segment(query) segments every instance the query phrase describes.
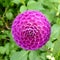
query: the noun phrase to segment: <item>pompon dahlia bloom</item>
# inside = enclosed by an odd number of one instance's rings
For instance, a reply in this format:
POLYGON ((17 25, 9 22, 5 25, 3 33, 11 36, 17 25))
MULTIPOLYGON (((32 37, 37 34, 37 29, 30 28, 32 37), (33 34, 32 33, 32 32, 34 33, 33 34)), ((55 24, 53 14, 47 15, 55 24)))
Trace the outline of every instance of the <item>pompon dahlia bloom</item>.
POLYGON ((46 44, 49 39, 51 31, 51 26, 48 20, 45 16, 45 15, 38 11, 32 10, 28 10, 22 13, 17 16, 16 17, 13 22, 12 25, 12 30, 11 28, 13 39, 14 37, 14 41, 18 44, 17 45, 26 50, 36 50, 40 48, 44 45, 46 44))

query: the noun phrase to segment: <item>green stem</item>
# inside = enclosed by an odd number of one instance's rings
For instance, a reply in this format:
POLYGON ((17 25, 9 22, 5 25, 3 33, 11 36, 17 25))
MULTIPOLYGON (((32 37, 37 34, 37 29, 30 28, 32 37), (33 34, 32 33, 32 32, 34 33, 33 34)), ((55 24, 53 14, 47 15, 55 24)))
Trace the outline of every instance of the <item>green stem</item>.
POLYGON ((4 19, 7 11, 9 7, 8 5, 5 9, 5 11, 2 16, 1 19, 8 30, 9 29, 10 29, 7 25, 7 24, 4 19))
POLYGON ((5 11, 2 16, 1 18, 3 21, 4 22, 5 22, 4 18, 9 6, 8 5, 5 9, 5 11))

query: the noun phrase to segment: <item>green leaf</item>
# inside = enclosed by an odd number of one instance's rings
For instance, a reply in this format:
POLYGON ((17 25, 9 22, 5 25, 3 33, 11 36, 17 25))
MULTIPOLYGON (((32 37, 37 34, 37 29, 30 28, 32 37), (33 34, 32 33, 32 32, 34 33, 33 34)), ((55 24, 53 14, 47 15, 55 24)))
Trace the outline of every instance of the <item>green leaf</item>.
POLYGON ((55 21, 55 14, 56 14, 54 10, 53 9, 49 10, 50 9, 44 9, 46 10, 42 10, 42 11, 51 23, 53 22, 51 21, 55 21))
POLYGON ((49 11, 44 10, 46 11, 43 10, 44 13, 47 18, 48 18, 49 22, 52 22, 53 15, 51 18, 51 14, 50 16, 49 11))
POLYGON ((31 51, 29 55, 29 60, 40 60, 40 56, 38 55, 36 51, 31 51))
POLYGON ((48 1, 58 3, 60 1, 58 0, 50 0, 48 1))
POLYGON ((4 47, 2 46, 0 46, 0 53, 2 54, 6 53, 8 56, 9 52, 9 43, 6 43, 4 47))
POLYGON ((55 57, 57 53, 58 54, 60 51, 60 39, 58 40, 54 43, 53 53, 55 57))
POLYGON ((12 2, 18 5, 20 2, 20 0, 12 0, 12 2))
POLYGON ((21 0, 19 1, 23 4, 25 4, 25 0, 21 0))
POLYGON ((5 46, 7 56, 9 53, 9 43, 6 43, 5 46))
POLYGON ((22 50, 22 51, 14 53, 10 58, 10 60, 27 60, 27 53, 30 51, 26 51, 22 50))
POLYGON ((12 33, 10 31, 8 35, 10 39, 10 42, 14 41, 13 40, 12 33))
POLYGON ((10 0, 4 0, 3 5, 5 7, 9 6, 10 2, 10 0))
POLYGON ((13 16, 12 12, 9 12, 9 10, 6 14, 7 19, 11 20, 13 17, 13 16))
POLYGON ((58 11, 60 14, 60 3, 58 6, 58 11))
POLYGON ((27 10, 27 7, 23 5, 20 7, 20 11, 21 13, 27 10))
POLYGON ((41 57, 40 60, 47 60, 46 57, 46 53, 43 53, 39 56, 41 57))
POLYGON ((56 54, 55 58, 56 60, 60 60, 60 51, 56 54))
POLYGON ((53 44, 51 41, 48 41, 46 45, 48 48, 52 48, 53 44))
POLYGON ((56 24, 60 25, 60 18, 57 18, 56 23, 56 24))
POLYGON ((1 46, 0 47, 0 54, 4 54, 6 51, 5 47, 1 46))
POLYGON ((38 1, 40 4, 45 2, 43 1, 45 0, 38 0, 38 1))
POLYGON ((52 27, 51 36, 51 41, 55 40, 56 39, 60 39, 60 25, 56 24, 55 23, 52 27))
POLYGON ((0 20, 0 26, 3 26, 3 21, 0 20))
POLYGON ((8 60, 8 58, 9 57, 5 56, 4 60, 8 60))
POLYGON ((0 40, 4 38, 5 40, 6 36, 7 35, 2 35, 1 33, 0 38, 0 40))
POLYGON ((27 4, 27 8, 30 10, 38 10, 38 11, 44 8, 42 6, 39 2, 34 1, 29 1, 27 4))
POLYGON ((0 56, 0 60, 3 60, 2 57, 3 56, 0 56))

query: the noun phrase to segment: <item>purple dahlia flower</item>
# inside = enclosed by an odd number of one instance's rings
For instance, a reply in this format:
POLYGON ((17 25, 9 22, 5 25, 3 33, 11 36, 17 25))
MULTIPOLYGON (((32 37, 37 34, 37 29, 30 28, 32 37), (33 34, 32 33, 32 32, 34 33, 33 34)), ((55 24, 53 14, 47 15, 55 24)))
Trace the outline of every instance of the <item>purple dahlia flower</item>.
POLYGON ((11 28, 13 39, 14 37, 14 41, 18 44, 17 45, 26 50, 36 50, 40 48, 44 45, 46 44, 49 39, 51 31, 51 26, 48 20, 45 16, 45 15, 38 11, 30 10, 28 10, 22 13, 17 16, 16 17, 13 22, 12 25, 12 30, 11 28))

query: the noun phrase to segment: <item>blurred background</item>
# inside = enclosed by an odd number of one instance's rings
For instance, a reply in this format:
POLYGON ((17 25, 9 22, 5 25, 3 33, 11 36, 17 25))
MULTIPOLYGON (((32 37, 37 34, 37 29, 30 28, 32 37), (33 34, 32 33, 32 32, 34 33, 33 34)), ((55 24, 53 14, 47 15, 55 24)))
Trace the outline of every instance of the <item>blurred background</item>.
POLYGON ((60 60, 60 0, 0 0, 0 60, 60 60), (16 16, 20 13, 24 12, 26 10, 36 10, 40 11, 46 15, 46 16, 49 20, 51 24, 51 35, 50 39, 45 46, 44 46, 38 50, 34 51, 26 51, 17 46, 15 42, 13 40, 11 33, 11 28, 12 22, 16 16))

